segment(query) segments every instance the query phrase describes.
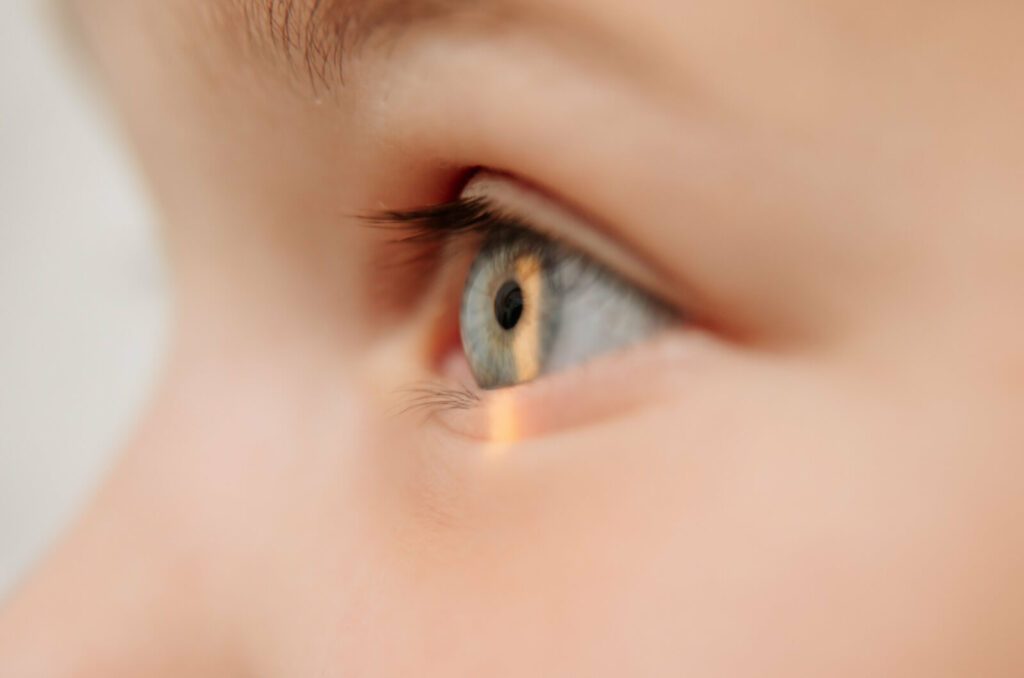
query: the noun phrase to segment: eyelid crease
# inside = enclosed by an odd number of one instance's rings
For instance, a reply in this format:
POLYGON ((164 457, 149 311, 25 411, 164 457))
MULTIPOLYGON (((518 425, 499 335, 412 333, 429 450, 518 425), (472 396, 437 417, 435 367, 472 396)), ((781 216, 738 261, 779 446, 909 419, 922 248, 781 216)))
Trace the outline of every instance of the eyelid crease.
POLYGON ((480 171, 471 178, 462 193, 463 199, 474 200, 484 199, 497 212, 533 231, 588 255, 624 279, 639 286, 663 301, 669 302, 677 297, 665 280, 651 270, 651 266, 596 227, 588 220, 540 192, 506 175, 488 171, 480 171))

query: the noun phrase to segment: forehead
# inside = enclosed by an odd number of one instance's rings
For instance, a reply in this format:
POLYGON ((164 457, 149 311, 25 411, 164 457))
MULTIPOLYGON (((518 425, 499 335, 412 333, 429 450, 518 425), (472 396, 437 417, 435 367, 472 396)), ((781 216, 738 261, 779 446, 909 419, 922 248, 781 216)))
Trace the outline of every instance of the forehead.
POLYGON ((226 43, 231 49, 217 58, 247 51, 238 49, 241 42, 272 55, 338 64, 376 35, 395 40, 427 24, 436 27, 465 18, 493 26, 495 21, 533 28, 557 39, 582 37, 623 58, 641 55, 648 66, 658 64, 663 70, 677 67, 718 78, 737 68, 765 70, 779 67, 794 70, 820 70, 827 62, 900 48, 907 52, 919 43, 946 42, 947 52, 955 51, 957 43, 987 41, 1024 19, 1024 6, 990 0, 968 3, 942 3, 833 0, 814 2, 810 0, 734 0, 727 2, 679 2, 675 0, 199 0, 169 0, 159 3, 137 3, 130 0, 71 0, 83 15, 133 15, 149 24, 148 31, 171 31, 203 37, 195 43, 211 47, 226 43))
POLYGON ((910 56, 922 45, 938 47, 949 57, 993 40, 1024 20, 1024 5, 986 0, 969 3, 941 3, 834 0, 733 0, 728 2, 661 0, 171 0, 158 3, 137 3, 132 0, 73 0, 84 15, 105 15, 98 28, 102 40, 124 40, 130 29, 113 36, 120 15, 131 15, 145 23, 144 32, 173 32, 193 37, 189 59, 226 44, 215 59, 251 58, 254 51, 274 59, 297 59, 305 68, 336 71, 345 58, 368 44, 371 36, 393 41, 427 25, 436 29, 461 19, 464 26, 474 22, 494 28, 495 23, 535 31, 565 45, 588 44, 603 57, 636 62, 638 75, 685 71, 689 77, 717 83, 741 79, 756 89, 769 76, 785 72, 821 74, 826 70, 864 57, 883 62, 894 49, 910 56))

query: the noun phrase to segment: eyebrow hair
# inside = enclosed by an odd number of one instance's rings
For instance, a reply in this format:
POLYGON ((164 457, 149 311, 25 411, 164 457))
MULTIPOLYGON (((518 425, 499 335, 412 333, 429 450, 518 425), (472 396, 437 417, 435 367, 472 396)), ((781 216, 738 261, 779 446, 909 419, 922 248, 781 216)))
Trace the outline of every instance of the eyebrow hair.
POLYGON ((446 15, 458 9, 471 7, 473 0, 236 0, 240 5, 249 37, 255 44, 269 49, 292 63, 301 65, 312 85, 329 85, 336 81, 343 82, 344 63, 350 54, 374 36, 385 30, 397 30, 446 15))

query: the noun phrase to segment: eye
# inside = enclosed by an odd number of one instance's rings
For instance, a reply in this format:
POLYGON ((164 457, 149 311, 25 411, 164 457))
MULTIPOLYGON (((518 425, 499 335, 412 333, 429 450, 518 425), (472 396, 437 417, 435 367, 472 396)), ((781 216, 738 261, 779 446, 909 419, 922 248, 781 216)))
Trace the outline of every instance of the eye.
POLYGON ((481 388, 494 389, 527 382, 548 373, 575 367, 598 355, 627 347, 649 338, 677 320, 678 315, 647 292, 630 283, 587 253, 537 231, 551 229, 550 225, 533 227, 526 215, 513 217, 491 205, 486 214, 487 225, 480 248, 469 270, 462 297, 459 318, 462 345, 474 377, 481 388))
MULTIPOLYGON (((661 290, 664 297, 671 286, 590 223, 556 201, 503 174, 479 171, 468 183, 457 201, 417 209, 381 212, 369 217, 372 223, 400 228, 398 241, 418 272, 421 263, 452 260, 471 260, 464 281, 461 301, 458 305, 459 335, 466 360, 479 388, 497 389, 527 382, 550 373, 579 366, 594 357, 636 344, 681 321, 682 315, 649 290, 661 290)), ((459 407, 466 401, 461 391, 454 396, 459 407)))

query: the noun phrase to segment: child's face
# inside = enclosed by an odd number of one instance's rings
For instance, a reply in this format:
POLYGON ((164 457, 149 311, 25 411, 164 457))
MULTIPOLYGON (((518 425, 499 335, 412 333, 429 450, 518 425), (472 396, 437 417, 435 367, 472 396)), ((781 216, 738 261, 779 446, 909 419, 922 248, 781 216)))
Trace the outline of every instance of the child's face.
POLYGON ((148 414, 95 504, 0 618, 0 664, 10 676, 1024 676, 1024 155, 1024 3, 989 1, 955 3, 613 0, 371 1, 92 0, 78 6, 84 32, 141 159, 164 219, 177 310, 168 366, 148 414), (397 245, 398 225, 368 225, 359 215, 452 201, 476 166, 506 174, 469 180, 528 228, 557 235, 601 264, 601 282, 556 290, 538 272, 558 256, 547 239, 508 250, 505 235, 453 234, 433 257, 423 238, 397 245), (463 284, 485 275, 461 313, 466 352, 494 358, 497 390, 444 391, 490 369, 467 360, 457 338, 463 284), (469 270, 482 237, 503 253, 469 270), (498 289, 504 277, 521 282, 520 300, 498 289))

